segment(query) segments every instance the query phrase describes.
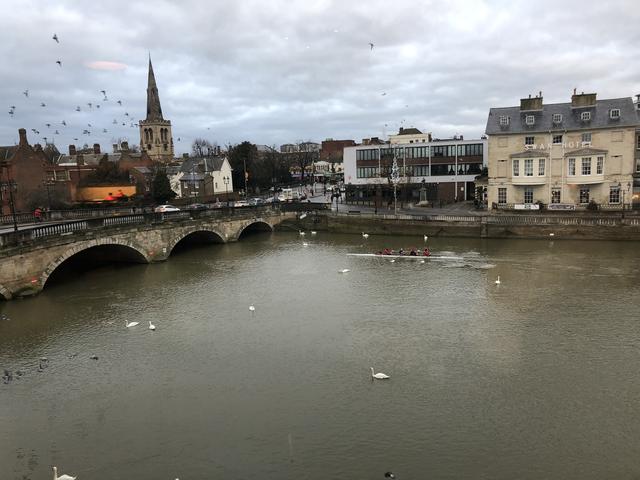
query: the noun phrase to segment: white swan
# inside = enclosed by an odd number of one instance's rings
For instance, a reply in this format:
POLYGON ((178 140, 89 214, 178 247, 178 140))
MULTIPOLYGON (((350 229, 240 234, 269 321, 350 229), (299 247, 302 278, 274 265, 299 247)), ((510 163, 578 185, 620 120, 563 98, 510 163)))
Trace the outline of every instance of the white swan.
POLYGON ((149 329, 153 331, 155 331, 156 330, 156 326, 150 321, 149 322, 149 329))
POLYGON ((395 259, 391 259, 390 262, 390 263, 394 263, 395 261, 395 259))
POLYGON ((425 262, 425 260, 421 260, 420 263, 420 264, 424 264, 425 262))
POLYGON ((72 477, 68 475, 64 474, 60 476, 57 475, 57 467, 53 466, 53 471, 54 473, 53 480, 75 480, 76 478, 77 477, 72 477))
POLYGON ((303 245, 305 247, 307 247, 309 244, 307 242, 303 242, 302 246, 303 245))
POLYGON ((364 238, 368 238, 369 236, 370 235, 364 232, 362 232, 362 237, 364 238))
POLYGON ((424 242, 427 242, 428 240, 428 236, 426 235, 424 235, 424 242))
POLYGON ((311 233, 310 231, 311 235, 315 235, 318 233, 315 231, 311 231, 311 233))
POLYGON ((553 231, 552 233, 549 233, 550 238, 551 237, 555 236, 554 235, 553 231))
POLYGON ((498 275, 497 280, 495 280, 495 284, 497 285, 501 284, 500 275, 499 277, 498 275))
POLYGON ((350 271, 349 269, 343 269, 339 270, 339 273, 343 273, 342 274, 346 273, 350 271))
POLYGON ((387 379, 391 378, 389 376, 385 374, 380 372, 378 373, 374 373, 374 369, 373 367, 369 367, 371 368, 371 374, 372 378, 377 379, 384 380, 382 379, 387 379))
POLYGON ((127 328, 136 326, 140 323, 138 322, 127 322, 125 319, 125 324, 127 328))
POLYGON ((300 236, 304 236, 306 234, 305 232, 300 230, 299 233, 300 236))
POLYGON ((255 312, 255 307, 252 305, 250 305, 249 308, 249 310, 253 312, 254 310, 255 312))

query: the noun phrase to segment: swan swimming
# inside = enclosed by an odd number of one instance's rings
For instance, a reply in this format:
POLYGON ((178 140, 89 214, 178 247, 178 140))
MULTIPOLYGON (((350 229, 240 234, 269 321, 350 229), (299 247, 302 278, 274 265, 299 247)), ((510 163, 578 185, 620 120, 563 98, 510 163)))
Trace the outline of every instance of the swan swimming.
POLYGON ((253 312, 254 310, 255 312, 255 307, 252 305, 250 305, 249 308, 249 310, 253 312))
POLYGON ((125 324, 127 328, 136 326, 140 323, 138 322, 127 322, 125 319, 125 324))
POLYGON ((156 326, 150 321, 149 322, 149 330, 155 331, 156 330, 156 326))
POLYGON ((380 372, 376 373, 374 373, 374 368, 372 367, 370 367, 371 371, 371 374, 372 378, 377 379, 384 380, 382 379, 387 379, 391 378, 389 376, 385 374, 380 372))
POLYGON ((498 276, 496 281, 495 279, 495 284, 498 285, 502 284, 501 283, 500 276, 498 276))
POLYGON ((315 235, 318 233, 315 231, 311 231, 311 233, 310 231, 311 235, 315 235))
POLYGON ((369 236, 370 235, 364 232, 362 232, 362 237, 364 238, 368 238, 369 236))
POLYGON ((424 235, 424 241, 427 242, 428 240, 428 236, 426 235, 424 235))
POLYGON ((342 274, 346 273, 350 271, 349 269, 343 269, 339 270, 339 273, 343 273, 342 274))
POLYGON ((64 474, 60 476, 57 475, 57 467, 53 466, 53 471, 54 473, 53 480, 75 480, 76 478, 77 477, 72 477, 68 475, 64 474))

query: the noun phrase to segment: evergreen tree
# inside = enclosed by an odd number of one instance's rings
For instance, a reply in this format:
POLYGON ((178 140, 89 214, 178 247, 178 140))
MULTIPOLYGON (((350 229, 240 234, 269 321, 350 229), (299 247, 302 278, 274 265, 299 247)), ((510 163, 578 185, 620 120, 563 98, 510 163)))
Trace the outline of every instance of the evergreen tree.
POLYGON ((160 204, 166 203, 168 200, 173 199, 177 194, 171 189, 169 179, 163 169, 158 169, 153 180, 152 187, 152 194, 154 201, 160 204))

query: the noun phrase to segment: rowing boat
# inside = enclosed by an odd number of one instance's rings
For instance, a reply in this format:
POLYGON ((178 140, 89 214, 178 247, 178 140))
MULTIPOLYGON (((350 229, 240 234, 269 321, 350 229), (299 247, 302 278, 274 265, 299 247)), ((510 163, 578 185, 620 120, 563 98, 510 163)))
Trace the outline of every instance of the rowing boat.
POLYGON ((431 255, 430 256, 418 255, 409 255, 387 254, 358 253, 347 253, 348 256, 362 257, 375 258, 392 258, 415 259, 420 259, 425 260, 429 259, 450 260, 461 260, 464 258, 457 256, 431 255))

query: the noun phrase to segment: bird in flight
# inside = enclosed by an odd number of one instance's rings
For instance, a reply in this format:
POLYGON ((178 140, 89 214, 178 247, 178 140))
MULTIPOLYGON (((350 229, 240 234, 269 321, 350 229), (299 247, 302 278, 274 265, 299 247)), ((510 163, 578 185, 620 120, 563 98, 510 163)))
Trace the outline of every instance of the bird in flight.
POLYGON ((112 123, 115 124, 117 124, 118 123, 116 119, 114 119, 112 123))
POLYGON ((77 141, 78 141, 78 138, 75 138, 72 140, 77 141))
POLYGON ((41 107, 46 107, 46 105, 43 101, 41 104, 41 107))
POLYGON ((106 96, 106 91, 104 90, 99 91, 105 96, 106 96))
POLYGON ((12 110, 11 110, 7 113, 9 113, 9 115, 13 116, 14 115, 14 111, 12 110))
POLYGON ((90 102, 88 103, 87 104, 90 109, 92 108, 92 103, 90 102))
POLYGON ((98 104, 97 103, 96 108, 100 108, 100 105, 98 104))
POLYGON ((65 120, 64 120, 60 123, 65 126, 67 125, 65 120))
POLYGON ((386 96, 386 92, 384 92, 380 95, 382 96, 386 96))
POLYGON ((107 129, 105 129, 107 128, 103 129, 103 133, 107 133, 107 129))
POLYGON ((369 42, 370 50, 373 50, 374 46, 374 45, 373 43, 369 42))
POLYGON ((122 101, 120 100, 118 100, 117 103, 121 106, 122 105, 122 101))
POLYGON ((88 125, 88 127, 92 127, 92 125, 90 123, 86 125, 88 125))
POLYGON ((57 130, 55 130, 54 134, 57 135, 59 135, 59 131, 57 130))
POLYGON ((56 63, 57 64, 61 67, 62 67, 62 64, 61 60, 57 60, 56 63))
POLYGON ((30 96, 29 95, 29 91, 28 89, 23 92, 23 93, 25 96, 26 97, 30 96))
POLYGON ((125 116, 129 116, 128 112, 125 112, 125 116))
POLYGON ((47 126, 45 127, 50 128, 51 124, 48 123, 44 125, 47 126))
POLYGON ((77 106, 76 109, 77 112, 80 112, 81 110, 80 106, 77 106))
POLYGON ((57 42, 55 43, 59 43, 59 40, 56 33, 54 33, 53 37, 51 38, 57 42))

